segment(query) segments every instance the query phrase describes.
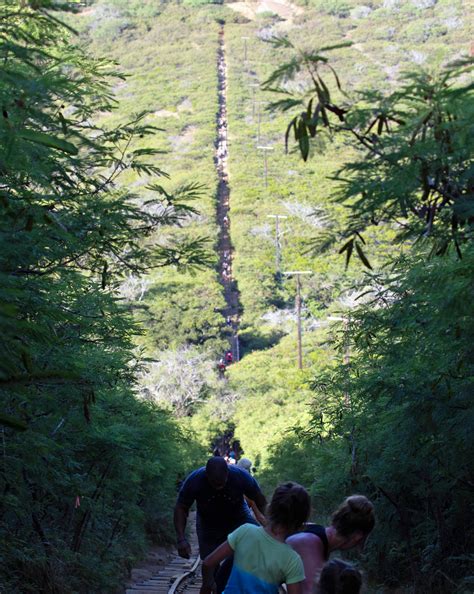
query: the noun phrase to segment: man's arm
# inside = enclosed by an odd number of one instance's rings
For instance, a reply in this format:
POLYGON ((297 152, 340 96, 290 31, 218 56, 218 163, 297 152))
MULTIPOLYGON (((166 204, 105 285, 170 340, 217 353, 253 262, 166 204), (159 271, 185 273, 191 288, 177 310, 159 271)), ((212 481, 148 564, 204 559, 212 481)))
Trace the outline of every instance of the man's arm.
POLYGON ((267 521, 264 515, 258 508, 256 504, 253 500, 246 498, 247 503, 252 510, 256 519, 262 526, 266 525, 267 521))
POLYGON ((249 499, 253 500, 260 511, 265 516, 265 512, 267 503, 265 497, 261 491, 257 481, 250 475, 242 471, 243 475, 240 480, 243 480, 243 491, 245 496, 249 499))
POLYGON ((266 509, 267 504, 266 499, 262 492, 259 489, 256 494, 256 496, 253 500, 262 514, 265 515, 266 509))
POLYGON ((189 559, 191 554, 191 547, 185 536, 185 532, 189 510, 190 509, 178 502, 175 507, 174 512, 174 523, 177 539, 177 548, 179 556, 189 559))

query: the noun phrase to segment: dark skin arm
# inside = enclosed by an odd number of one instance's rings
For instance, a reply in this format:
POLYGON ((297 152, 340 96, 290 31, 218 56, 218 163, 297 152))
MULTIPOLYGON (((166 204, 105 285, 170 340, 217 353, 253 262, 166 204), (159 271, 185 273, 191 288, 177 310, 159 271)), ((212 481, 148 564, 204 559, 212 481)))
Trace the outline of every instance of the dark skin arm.
POLYGON ((262 492, 259 491, 256 497, 253 499, 261 513, 265 516, 265 512, 267 504, 266 499, 262 492))
POLYGON ((256 519, 262 526, 266 526, 266 519, 264 515, 260 511, 254 501, 246 497, 245 498, 247 503, 252 510, 256 519))
POLYGON ((185 532, 189 510, 190 509, 178 503, 177 503, 174 510, 174 523, 177 539, 177 549, 179 556, 189 559, 191 555, 191 547, 185 536, 185 532))

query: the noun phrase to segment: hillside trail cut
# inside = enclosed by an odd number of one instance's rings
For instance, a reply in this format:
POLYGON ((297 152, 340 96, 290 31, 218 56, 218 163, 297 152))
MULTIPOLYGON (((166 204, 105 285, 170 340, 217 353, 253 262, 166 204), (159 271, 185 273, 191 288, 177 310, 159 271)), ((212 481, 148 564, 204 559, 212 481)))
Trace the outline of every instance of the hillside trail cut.
POLYGON ((227 110, 227 68, 225 56, 224 26, 220 25, 217 55, 218 94, 217 128, 215 162, 218 177, 217 198, 217 221, 219 226, 218 249, 220 258, 219 265, 219 271, 220 281, 223 286, 224 296, 226 303, 226 307, 223 312, 227 324, 231 329, 231 351, 235 362, 240 361, 240 348, 238 334, 241 308, 240 301, 240 296, 236 280, 233 275, 233 248, 230 233, 230 195, 228 161, 229 150, 227 110))

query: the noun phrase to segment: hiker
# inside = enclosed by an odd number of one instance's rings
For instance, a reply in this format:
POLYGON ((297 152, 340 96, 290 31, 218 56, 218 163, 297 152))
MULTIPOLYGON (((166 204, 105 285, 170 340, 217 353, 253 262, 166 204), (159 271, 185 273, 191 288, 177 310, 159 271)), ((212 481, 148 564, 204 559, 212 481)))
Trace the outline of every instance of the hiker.
MULTIPOLYGON (((255 501, 260 511, 264 513, 266 502, 265 498, 254 478, 235 466, 229 466, 222 457, 211 457, 205 466, 194 471, 187 477, 179 493, 174 514, 178 553, 181 557, 190 558, 191 548, 185 536, 185 530, 190 507, 196 500, 197 510, 196 525, 200 555, 202 560, 225 541, 228 535, 242 525, 247 523, 256 524, 244 499, 244 495, 255 501)), ((203 565, 202 571, 203 581, 200 594, 212 594, 208 584, 213 582, 213 570, 203 565)), ((223 575, 222 580, 225 585, 228 577, 223 575)), ((227 562, 227 570, 230 571, 231 565, 227 562)))
POLYGON ((224 376, 226 368, 226 364, 224 358, 222 358, 218 361, 217 367, 218 367, 219 374, 222 378, 224 376))
POLYGON ((325 563, 328 559, 330 553, 336 550, 346 550, 363 546, 375 523, 374 505, 364 495, 352 495, 346 499, 332 515, 331 525, 327 527, 314 524, 306 524, 303 531, 294 534, 287 539, 287 543, 299 554, 303 561, 305 573, 305 578, 302 589, 302 594, 312 594, 314 586, 325 563))
MULTIPOLYGON (((275 490, 268 511, 268 524, 264 527, 251 524, 245 524, 229 534, 226 541, 202 561, 207 571, 207 579, 212 580, 212 571, 217 564, 234 553, 234 562, 230 576, 223 594, 254 594, 258 592, 273 594, 278 594, 279 588, 283 583, 287 585, 287 594, 300 594, 304 573, 303 563, 299 556, 285 541, 287 536, 300 528, 307 519, 310 511, 310 499, 306 489, 295 483, 289 482, 281 485, 275 490)), ((209 581, 205 584, 211 592, 213 584, 209 581)))

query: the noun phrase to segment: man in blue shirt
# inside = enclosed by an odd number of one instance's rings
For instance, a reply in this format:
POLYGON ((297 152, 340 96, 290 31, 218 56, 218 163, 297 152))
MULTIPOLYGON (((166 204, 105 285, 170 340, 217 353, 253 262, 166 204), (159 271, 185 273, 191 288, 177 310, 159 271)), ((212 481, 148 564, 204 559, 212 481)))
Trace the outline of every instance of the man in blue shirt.
MULTIPOLYGON (((185 531, 189 510, 195 500, 197 508, 196 527, 199 544, 200 557, 203 559, 221 544, 226 541, 228 535, 241 525, 247 523, 256 523, 244 498, 245 496, 254 501, 261 512, 265 512, 266 501, 255 479, 250 475, 235 466, 228 466, 224 459, 218 456, 209 459, 205 467, 197 469, 187 477, 180 490, 174 512, 174 521, 177 537, 177 545, 178 553, 181 557, 190 558, 191 548, 185 536, 185 531)), ((210 570, 203 567, 203 585, 201 589, 201 594, 210 594, 211 590, 207 585, 212 581, 207 574, 210 570)))

